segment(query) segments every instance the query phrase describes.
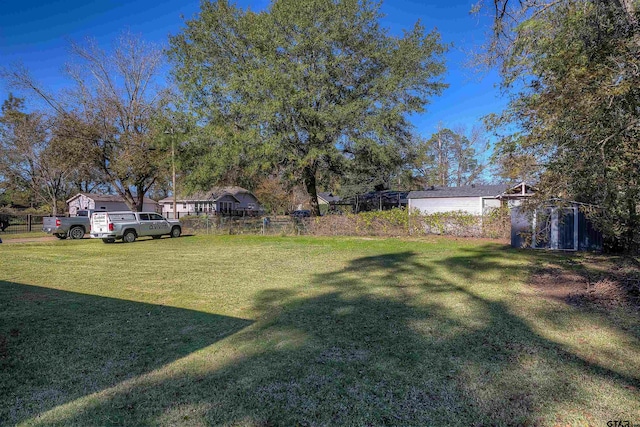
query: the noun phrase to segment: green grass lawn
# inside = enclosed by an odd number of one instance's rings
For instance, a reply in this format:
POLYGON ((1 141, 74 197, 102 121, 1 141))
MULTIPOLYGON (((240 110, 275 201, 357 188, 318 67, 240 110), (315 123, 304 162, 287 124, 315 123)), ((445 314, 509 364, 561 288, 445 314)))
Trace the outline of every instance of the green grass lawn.
POLYGON ((605 425, 611 419, 640 423, 640 322, 637 311, 577 307, 542 297, 527 281, 533 266, 548 265, 571 270, 577 256, 513 250, 494 243, 439 238, 421 240, 242 236, 196 236, 108 245, 92 240, 10 244, 0 246, 0 425, 244 425, 248 426, 391 425, 605 425))
POLYGON ((39 231, 32 231, 34 232, 14 233, 0 232, 0 238, 4 241, 9 241, 14 239, 37 238, 46 237, 52 235, 39 231))

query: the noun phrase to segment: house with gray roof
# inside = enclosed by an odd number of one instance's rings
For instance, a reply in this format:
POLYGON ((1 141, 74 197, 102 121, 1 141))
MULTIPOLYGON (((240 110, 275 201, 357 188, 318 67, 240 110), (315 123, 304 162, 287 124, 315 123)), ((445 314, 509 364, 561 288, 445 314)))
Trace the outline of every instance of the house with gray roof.
POLYGON ((317 195, 319 204, 332 204, 339 203, 342 199, 338 196, 336 196, 329 192, 318 192, 317 195))
POLYGON ((168 197, 159 201, 162 210, 162 214, 169 218, 179 218, 188 215, 223 215, 246 216, 257 215, 263 213, 263 209, 258 200, 249 190, 236 186, 222 186, 218 187, 213 187, 207 191, 197 192, 187 196, 178 195, 177 199, 176 212, 174 215, 173 206, 174 197, 168 197))
POLYGON ((317 197, 318 203, 320 207, 321 214, 325 214, 328 212, 332 212, 336 210, 336 206, 342 201, 341 197, 333 195, 331 192, 318 192, 317 197))
POLYGON ((481 215, 489 209, 496 208, 501 206, 500 196, 510 189, 510 185, 474 185, 455 187, 433 187, 420 191, 410 191, 407 197, 409 210, 418 210, 423 213, 428 214, 443 212, 463 211, 475 215, 481 215))

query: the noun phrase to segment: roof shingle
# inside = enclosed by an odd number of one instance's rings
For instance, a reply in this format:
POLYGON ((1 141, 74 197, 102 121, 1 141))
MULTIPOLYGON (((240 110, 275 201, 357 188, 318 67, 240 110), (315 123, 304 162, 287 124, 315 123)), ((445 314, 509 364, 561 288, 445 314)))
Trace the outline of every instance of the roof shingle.
MULTIPOLYGON (((239 194, 246 193, 253 194, 248 190, 238 186, 222 186, 218 187, 213 187, 206 191, 201 191, 193 193, 187 197, 180 195, 177 197, 177 201, 181 202, 206 201, 214 201, 226 195, 231 195, 233 198, 239 194)), ((159 203, 168 203, 173 201, 173 197, 167 197, 167 198, 160 200, 159 203)))
POLYGON ((410 199, 437 198, 471 197, 497 197, 510 187, 504 183, 499 185, 474 185, 455 187, 432 187, 434 188, 421 191, 411 191, 407 198, 410 199))
MULTIPOLYGON (((119 195, 112 195, 92 193, 83 193, 81 192, 67 200, 67 203, 81 195, 82 195, 95 201, 96 202, 119 202, 124 203, 124 199, 119 195)), ((144 203, 149 203, 153 204, 157 203, 156 201, 147 197, 144 197, 144 203)))

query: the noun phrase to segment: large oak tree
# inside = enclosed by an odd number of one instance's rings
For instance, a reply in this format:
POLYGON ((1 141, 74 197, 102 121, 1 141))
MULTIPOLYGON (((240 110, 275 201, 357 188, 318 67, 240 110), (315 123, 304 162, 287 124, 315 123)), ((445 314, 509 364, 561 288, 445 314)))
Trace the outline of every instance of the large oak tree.
POLYGON ((375 148, 407 143, 410 139, 409 114, 423 111, 430 98, 440 93, 445 86, 440 79, 445 69, 442 56, 445 50, 436 31, 428 32, 418 22, 400 38, 380 26, 379 3, 368 0, 273 0, 266 11, 256 13, 220 0, 202 2, 199 15, 188 21, 182 32, 171 38, 169 54, 174 66, 174 75, 196 114, 206 136, 195 150, 198 154, 192 176, 203 180, 224 178, 225 171, 240 167, 244 170, 285 170, 306 186, 313 211, 318 215, 317 182, 319 176, 342 171, 346 162, 356 161, 367 153, 385 151, 375 148))

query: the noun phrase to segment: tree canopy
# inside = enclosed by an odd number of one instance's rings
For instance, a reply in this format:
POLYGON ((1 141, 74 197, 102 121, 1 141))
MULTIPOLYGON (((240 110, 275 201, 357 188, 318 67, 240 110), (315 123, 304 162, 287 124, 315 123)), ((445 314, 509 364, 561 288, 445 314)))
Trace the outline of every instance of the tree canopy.
POLYGON ((503 87, 512 91, 512 100, 503 114, 492 119, 494 125, 508 128, 497 148, 498 157, 509 168, 520 168, 522 172, 540 175, 539 196, 569 198, 601 207, 598 223, 611 243, 627 250, 636 250, 640 244, 640 218, 638 214, 640 169, 640 123, 638 116, 640 97, 640 36, 637 19, 637 3, 629 0, 606 1, 598 0, 530 0, 524 1, 494 0, 490 7, 495 14, 494 34, 485 58, 490 63, 499 63, 503 77, 503 87))
POLYGON ((29 91, 45 100, 51 108, 50 116, 56 116, 56 134, 67 146, 76 148, 84 162, 75 164, 76 171, 85 170, 80 176, 71 177, 82 186, 87 184, 84 180, 89 179, 104 183, 117 192, 132 210, 142 210, 144 195, 152 188, 163 171, 166 159, 170 154, 160 142, 166 129, 156 126, 170 101, 166 87, 158 87, 156 80, 163 62, 162 51, 125 32, 116 42, 110 52, 100 49, 92 39, 83 44, 71 43, 71 50, 75 62, 66 69, 74 84, 62 94, 52 95, 32 79, 27 70, 17 68, 6 70, 2 73, 12 85, 29 91))
POLYGON ((479 128, 474 128, 468 137, 463 129, 452 130, 448 128, 441 128, 427 140, 421 140, 416 147, 417 154, 414 160, 415 172, 417 173, 416 180, 421 182, 423 186, 431 185, 448 186, 460 186, 473 184, 479 180, 485 166, 479 159, 482 150, 483 138, 479 128))
POLYGON ((3 102, 0 113, 0 175, 6 181, 5 190, 22 191, 31 195, 33 201, 46 203, 51 209, 52 214, 56 215, 59 203, 69 194, 71 178, 77 169, 86 163, 81 149, 62 135, 60 117, 47 115, 37 111, 26 112, 24 100, 11 95, 3 102))
POLYGON ((340 171, 372 152, 388 157, 384 152, 389 147, 406 144, 411 138, 408 114, 423 111, 430 98, 439 94, 447 86, 440 80, 445 68, 443 60, 445 49, 436 30, 427 33, 419 22, 401 37, 394 36, 379 25, 379 4, 368 0, 273 0, 266 11, 258 13, 242 9, 224 0, 202 2, 200 13, 195 19, 189 20, 181 33, 170 38, 169 55, 173 63, 175 77, 204 130, 191 177, 203 179, 199 184, 208 185, 207 179, 221 179, 230 169, 241 167, 246 170, 271 172, 277 166, 304 184, 309 194, 311 208, 318 215, 317 180, 319 175, 340 171))

